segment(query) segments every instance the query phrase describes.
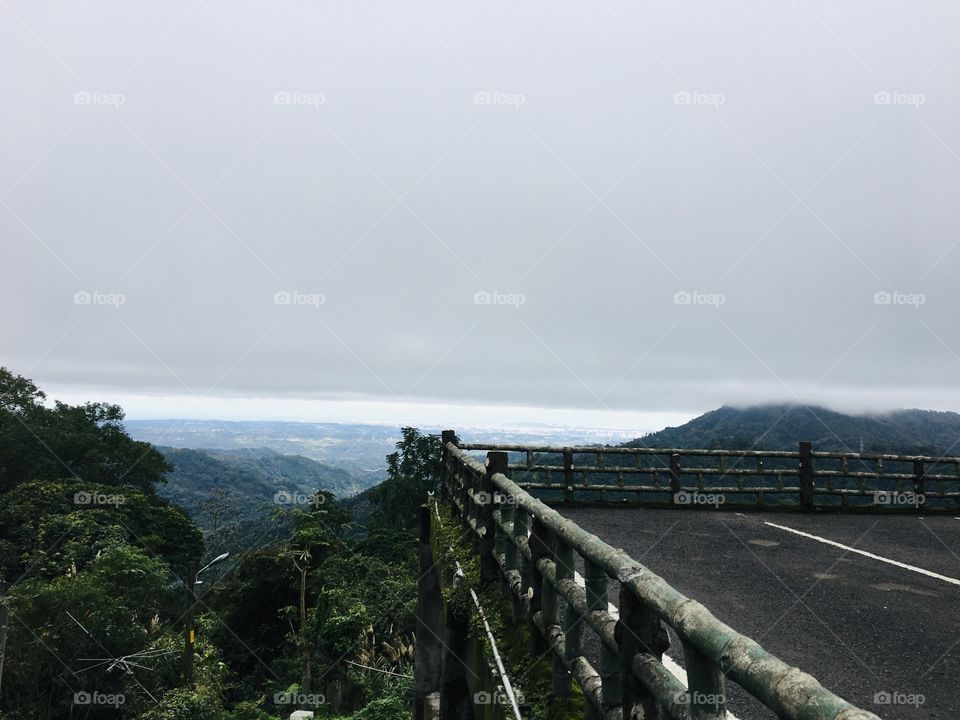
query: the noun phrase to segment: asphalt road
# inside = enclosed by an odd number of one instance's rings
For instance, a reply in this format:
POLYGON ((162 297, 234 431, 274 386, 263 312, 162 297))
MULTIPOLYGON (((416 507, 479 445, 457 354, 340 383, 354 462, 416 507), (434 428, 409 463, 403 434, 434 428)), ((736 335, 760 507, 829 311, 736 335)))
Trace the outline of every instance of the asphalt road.
MULTIPOLYGON (((788 663, 800 667, 838 695, 886 719, 960 718, 960 520, 951 516, 936 517, 774 513, 738 513, 721 510, 584 509, 560 507, 562 513, 613 546, 620 547, 688 596, 703 603, 714 615, 788 663), (906 568, 790 532, 767 523, 797 530, 915 568, 906 568)), ((727 689, 728 707, 741 720, 773 717, 772 713, 731 682, 727 689)), ((680 643, 673 634, 667 654, 683 666, 680 643)), ((611 602, 617 603, 616 593, 611 587, 611 602)))

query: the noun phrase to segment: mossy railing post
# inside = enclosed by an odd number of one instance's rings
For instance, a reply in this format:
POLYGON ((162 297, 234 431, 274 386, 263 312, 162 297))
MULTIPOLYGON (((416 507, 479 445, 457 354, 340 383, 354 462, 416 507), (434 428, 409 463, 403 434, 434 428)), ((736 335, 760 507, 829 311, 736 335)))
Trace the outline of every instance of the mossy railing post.
MULTIPOLYGON (((526 596, 527 607, 519 603, 513 603, 513 621, 519 621, 526 620, 530 601, 528 593, 532 583, 530 565, 524 555, 512 541, 507 548, 508 556, 513 558, 514 565, 519 572, 521 595, 526 596)), ((528 531, 528 513, 522 508, 515 504, 515 498, 510 498, 513 505, 513 535, 515 539, 526 540, 528 531)))
POLYGON ((814 472, 813 467, 812 444, 810 441, 801 441, 799 444, 799 471, 800 503, 803 509, 808 510, 814 510, 814 472))
POLYGON ((470 525, 469 521, 473 514, 473 506, 470 494, 470 478, 473 476, 470 470, 462 466, 458 466, 453 476, 454 484, 454 490, 459 493, 461 502, 460 506, 461 520, 465 531, 470 529, 470 525))
POLYGON ((633 669, 636 655, 650 655, 661 663, 663 653, 669 645, 669 639, 655 612, 639 600, 621 578, 619 616, 614 634, 620 653, 621 688, 622 696, 622 720, 648 720, 660 717, 655 696, 639 679, 633 669))
POLYGON ((509 575, 518 571, 516 555, 510 551, 515 547, 508 533, 512 532, 515 506, 509 497, 498 493, 500 523, 497 523, 497 531, 495 547, 496 553, 503 558, 503 571, 500 575, 501 579, 501 593, 508 598, 512 598, 509 575))
MULTIPOLYGON (((620 681, 620 658, 605 642, 601 642, 598 673, 601 679, 603 710, 606 712, 621 705, 622 701, 620 681)), ((603 568, 585 558, 584 563, 585 589, 588 612, 601 612, 606 613, 608 609, 608 577, 603 568)))
POLYGON ((447 500, 449 491, 450 461, 449 452, 447 447, 447 443, 456 443, 456 434, 454 430, 444 430, 441 434, 440 480, 440 485, 439 492, 442 499, 447 500))
POLYGON ((506 474, 508 470, 508 457, 506 452, 498 451, 492 451, 487 454, 486 469, 480 493, 481 504, 481 514, 483 533, 480 546, 481 560, 481 581, 486 582, 492 582, 497 580, 499 576, 499 565, 496 554, 498 530, 495 518, 496 499, 499 493, 492 480, 494 474, 506 474))
POLYGON ((672 496, 672 501, 675 505, 677 501, 676 497, 681 491, 681 476, 680 453, 671 453, 670 458, 669 472, 670 474, 670 489, 672 496))
POLYGON ((440 695, 443 667, 443 644, 440 638, 443 626, 443 602, 431 543, 432 509, 429 504, 420 507, 419 571, 416 622, 416 636, 414 670, 414 720, 440 720, 440 695))
POLYGON ((563 467, 564 489, 564 502, 568 504, 573 503, 574 491, 573 452, 572 448, 563 448, 563 467))
POLYGON ((712 662, 690 643, 683 642, 685 664, 688 680, 688 696, 692 720, 722 720, 726 719, 724 677, 719 666, 712 662))
MULTIPOLYGON (((563 696, 569 695, 571 691, 571 677, 566 667, 582 655, 582 619, 570 602, 566 602, 561 625, 564 638, 564 659, 555 654, 553 667, 554 693, 563 696)), ((575 554, 572 546, 558 537, 556 543, 556 579, 558 583, 563 580, 574 581, 575 569, 575 554)), ((590 704, 587 700, 587 708, 589 712, 590 704)), ((556 612, 559 616, 559 607, 556 612)))
POLYGON ((532 589, 529 606, 529 619, 531 627, 532 651, 539 656, 546 650, 546 643, 543 636, 536 626, 535 617, 538 612, 543 612, 542 619, 548 617, 546 609, 553 611, 556 605, 553 601, 552 588, 538 567, 538 561, 544 557, 553 559, 549 530, 538 520, 534 517, 531 524, 531 533, 529 539, 529 548, 531 553, 530 574, 530 585, 532 589))
POLYGON ((483 506, 480 502, 481 498, 480 494, 483 490, 484 480, 483 474, 475 471, 468 471, 470 491, 468 494, 469 510, 470 509, 469 515, 472 519, 474 527, 476 531, 471 533, 471 540, 474 552, 482 555, 482 532, 484 520, 483 517, 483 506))
POLYGON ((916 496, 918 497, 924 494, 925 488, 925 477, 924 462, 921 458, 913 462, 913 489, 916 496))

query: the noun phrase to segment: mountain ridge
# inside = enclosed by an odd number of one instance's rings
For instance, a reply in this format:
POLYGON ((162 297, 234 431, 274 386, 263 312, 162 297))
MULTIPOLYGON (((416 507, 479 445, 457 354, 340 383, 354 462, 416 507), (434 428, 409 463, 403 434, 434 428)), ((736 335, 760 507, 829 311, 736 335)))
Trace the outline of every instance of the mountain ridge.
POLYGON ((795 405, 771 403, 744 407, 724 406, 703 414, 680 426, 663 428, 623 444, 627 447, 674 447, 678 448, 792 450, 803 440, 811 441, 817 450, 930 454, 934 455, 960 454, 960 414, 955 412, 914 409, 893 410, 881 413, 849 414, 814 405, 795 405))

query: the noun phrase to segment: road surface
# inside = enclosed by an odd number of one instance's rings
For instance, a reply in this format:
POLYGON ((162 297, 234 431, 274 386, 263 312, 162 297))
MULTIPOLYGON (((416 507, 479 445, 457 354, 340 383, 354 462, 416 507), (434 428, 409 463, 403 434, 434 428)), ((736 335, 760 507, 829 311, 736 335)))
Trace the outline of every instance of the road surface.
MULTIPOLYGON (((949 516, 936 517, 774 513, 739 513, 721 510, 586 509, 558 507, 560 512, 614 547, 620 547, 688 596, 703 603, 714 615, 788 663, 814 675, 823 685, 855 704, 888 719, 960 718, 960 519, 949 516)), ((727 691, 729 708, 741 720, 773 717, 772 713, 730 682, 727 691)), ((681 644, 671 632, 670 656, 683 666, 681 644)), ((611 586, 611 602, 618 602, 611 586)))

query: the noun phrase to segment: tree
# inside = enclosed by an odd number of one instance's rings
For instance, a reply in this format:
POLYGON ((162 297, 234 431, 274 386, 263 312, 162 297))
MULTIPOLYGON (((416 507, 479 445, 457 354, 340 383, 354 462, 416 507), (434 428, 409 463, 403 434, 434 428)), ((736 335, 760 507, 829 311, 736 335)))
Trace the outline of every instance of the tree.
MULTIPOLYGON (((11 589, 10 610, 16 621, 10 626, 7 653, 18 660, 8 666, 3 706, 17 710, 17 717, 69 717, 76 702, 76 694, 91 693, 120 697, 125 711, 133 713, 152 704, 150 696, 160 693, 152 668, 168 658, 160 653, 148 660, 132 659, 129 674, 122 666, 114 667, 110 660, 140 653, 153 647, 164 632, 158 620, 172 604, 172 590, 168 588, 166 564, 129 544, 121 542, 105 546, 81 569, 62 574, 52 580, 31 577, 11 589)), ((109 717, 108 708, 90 706, 91 717, 109 717)))
POLYGON ((440 477, 441 447, 439 435, 422 435, 415 427, 403 427, 402 439, 396 443, 397 451, 387 456, 388 478, 369 493, 374 507, 371 522, 372 526, 410 529, 418 524, 418 508, 426 501, 428 492, 436 492, 440 477))
POLYGON ((81 569, 102 549, 119 542, 128 542, 178 568, 203 554, 203 541, 199 531, 182 509, 170 505, 158 496, 130 488, 119 489, 113 486, 70 479, 57 481, 40 480, 23 483, 3 495, 0 504, 0 577, 13 582, 29 570, 30 576, 50 578, 81 569))
POLYGON ((152 492, 155 484, 165 482, 165 473, 172 469, 161 453, 148 443, 132 440, 123 428, 123 411, 118 405, 98 403, 71 406, 57 401, 51 409, 42 404, 46 396, 28 379, 15 375, 5 368, 0 368, 0 493, 10 489, 18 484, 38 479, 55 480, 69 477, 106 485, 134 487, 144 492, 152 492))
POLYGON ((311 694, 312 668, 316 645, 310 641, 309 625, 316 627, 316 612, 314 612, 314 623, 308 623, 307 600, 308 575, 310 570, 322 564, 332 552, 344 548, 342 533, 350 524, 349 512, 337 504, 335 496, 327 491, 318 491, 311 499, 309 509, 296 508, 277 512, 292 517, 294 525, 292 536, 284 554, 293 564, 299 575, 299 613, 298 644, 302 657, 300 686, 304 694, 311 694))

